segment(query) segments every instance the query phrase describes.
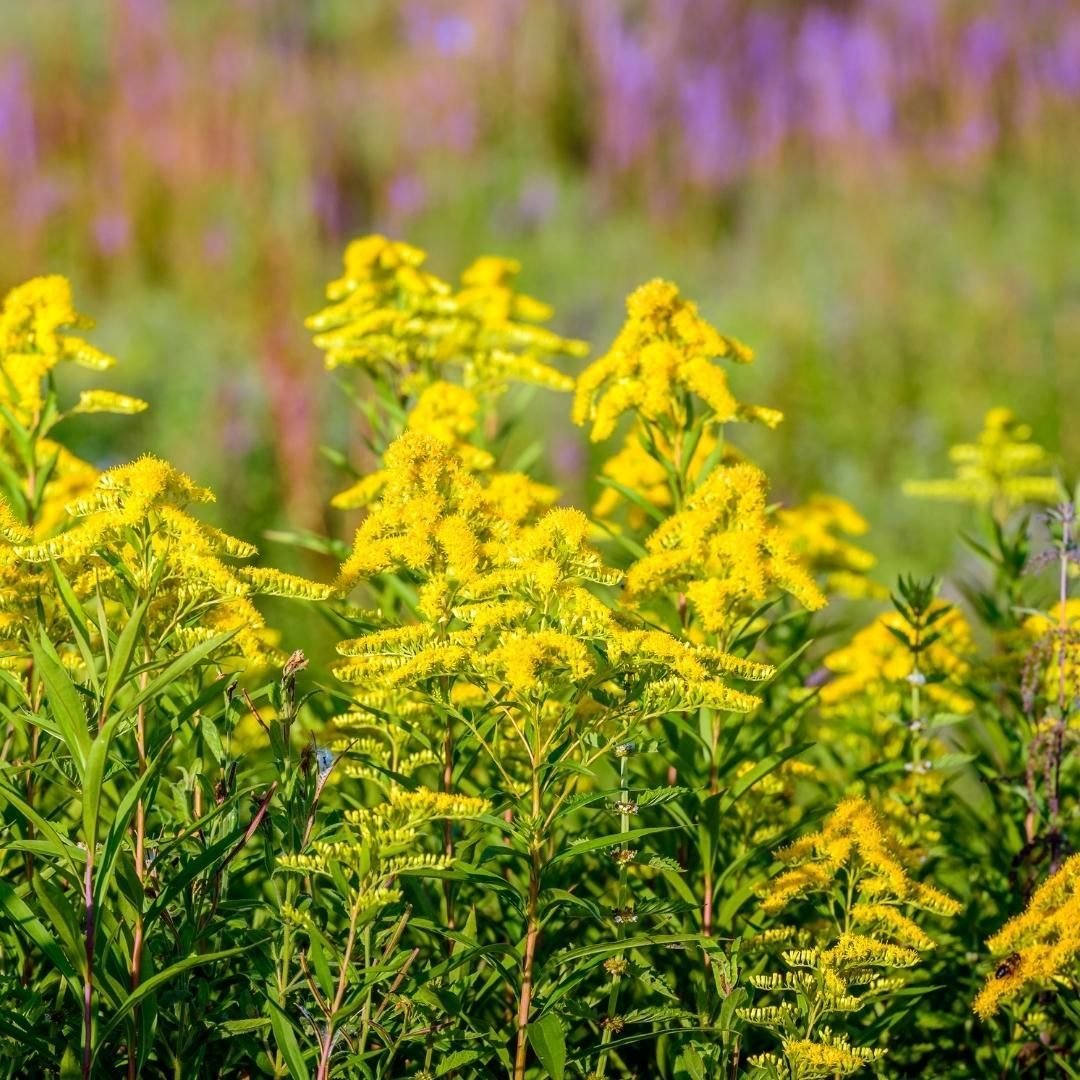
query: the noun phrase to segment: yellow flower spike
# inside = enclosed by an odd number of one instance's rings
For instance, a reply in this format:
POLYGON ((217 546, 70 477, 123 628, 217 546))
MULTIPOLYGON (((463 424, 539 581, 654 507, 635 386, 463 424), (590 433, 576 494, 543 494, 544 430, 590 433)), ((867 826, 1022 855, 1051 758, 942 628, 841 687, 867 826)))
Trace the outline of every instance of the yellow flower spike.
POLYGON ((1032 432, 1030 426, 1019 422, 1010 409, 998 407, 987 411, 983 428, 974 443, 954 445, 950 451, 950 459, 955 467, 954 476, 946 479, 904 482, 903 493, 910 496, 989 506, 1000 516, 1012 508, 1028 503, 1053 503, 1061 497, 1060 485, 1051 473, 1052 460, 1045 449, 1031 440, 1032 432))
POLYGON ((18 545, 30 544, 32 538, 32 533, 26 526, 15 517, 7 500, 0 496, 0 537, 9 544, 18 545))
POLYGON ((81 392, 79 402, 70 411, 77 414, 110 413, 122 415, 133 415, 146 410, 149 406, 144 400, 127 395, 105 390, 87 390, 81 392))
POLYGON ((763 907, 769 911, 779 910, 795 898, 820 889, 825 882, 832 881, 843 867, 857 866, 865 878, 863 886, 876 903, 902 903, 943 915, 955 915, 960 909, 958 903, 940 891, 913 881, 901 861, 899 844, 872 805, 863 798, 850 798, 838 805, 820 832, 804 837, 777 853, 778 858, 792 865, 769 882, 763 894, 763 907))
MULTIPOLYGON (((852 1014, 874 999, 903 985, 894 972, 913 967, 935 943, 908 912, 921 909, 942 915, 957 915, 961 905, 940 891, 911 879, 900 860, 898 843, 874 808, 865 800, 854 797, 839 804, 818 832, 805 836, 776 854, 788 867, 765 885, 761 907, 772 914, 806 898, 831 910, 836 929, 807 930, 797 947, 783 949, 779 956, 789 971, 753 977, 753 986, 766 993, 786 995, 795 1008, 783 1016, 772 1011, 778 1006, 759 1006, 739 1014, 750 1022, 774 1029, 781 1042, 783 1055, 764 1055, 752 1060, 785 1076, 824 1078, 849 1075, 885 1053, 881 1048, 854 1046, 847 1034, 836 1034, 820 1021, 831 1013, 852 1014)), ((777 930, 777 940, 786 943, 792 938, 789 926, 777 930)))
POLYGON ((330 587, 307 579, 272 568, 254 567, 245 567, 238 571, 240 578, 251 586, 252 590, 256 594, 307 600, 326 600, 333 594, 330 587))

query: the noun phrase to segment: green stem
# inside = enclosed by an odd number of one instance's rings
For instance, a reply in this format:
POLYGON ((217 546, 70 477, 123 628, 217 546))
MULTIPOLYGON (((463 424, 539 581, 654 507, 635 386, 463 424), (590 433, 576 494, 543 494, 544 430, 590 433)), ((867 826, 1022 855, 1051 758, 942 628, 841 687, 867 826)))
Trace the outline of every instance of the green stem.
MULTIPOLYGON (((606 1016, 601 1035, 601 1050, 595 1074, 598 1080, 604 1080, 608 1057, 607 1045, 611 1040, 614 1028, 612 1022, 615 1018, 623 972, 615 971, 612 976, 612 983, 608 997, 606 1016)), ((620 788, 619 801, 623 808, 620 812, 620 831, 624 834, 629 831, 629 814, 624 810, 630 796, 627 781, 627 767, 628 755, 622 754, 619 759, 620 769, 620 788)), ((627 906, 627 864, 624 856, 619 862, 616 908, 621 911, 627 906)), ((616 925, 616 939, 620 941, 625 937, 625 923, 621 921, 616 925)), ((622 959, 625 955, 624 950, 619 950, 614 956, 622 959)), ((627 851, 625 840, 620 845, 620 851, 627 851)))

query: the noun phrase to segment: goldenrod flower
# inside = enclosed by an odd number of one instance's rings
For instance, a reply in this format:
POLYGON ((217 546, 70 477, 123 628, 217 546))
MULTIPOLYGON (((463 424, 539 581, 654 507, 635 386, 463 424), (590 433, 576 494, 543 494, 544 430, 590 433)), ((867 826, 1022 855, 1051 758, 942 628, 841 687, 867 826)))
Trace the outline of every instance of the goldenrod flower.
MULTIPOLYGON (((823 665, 837 676, 821 688, 820 699, 824 714, 842 716, 895 713, 899 710, 901 697, 908 692, 907 679, 913 669, 911 648, 904 645, 900 637, 911 639, 913 632, 899 612, 891 611, 878 616, 873 623, 856 633, 849 644, 826 655, 823 665)), ((926 684, 921 691, 938 711, 960 714, 969 713, 975 705, 964 688, 974 650, 972 632, 962 612, 945 601, 937 600, 929 608, 930 616, 945 610, 932 625, 936 637, 920 651, 920 669, 924 675, 933 674, 940 679, 926 684)))
POLYGON ((1074 854, 1034 892, 1025 910, 1005 924, 986 944, 992 956, 1003 958, 974 1001, 973 1008, 982 1019, 988 1019, 1006 1002, 1025 992, 1040 989, 1056 983, 1071 988, 1077 975, 1077 961, 1080 956, 1080 854, 1074 854))
POLYGON ((607 354, 590 365, 578 379, 572 415, 576 424, 592 423, 590 437, 595 443, 610 437, 623 413, 634 410, 642 420, 679 431, 688 425, 687 394, 697 398, 715 424, 738 420, 755 420, 774 427, 783 417, 775 410, 740 405, 728 389, 726 373, 713 362, 722 358, 745 364, 753 359, 751 351, 733 338, 726 337, 701 318, 694 304, 681 298, 675 284, 656 279, 638 288, 627 300, 628 318, 607 354))
POLYGON ((903 489, 906 495, 994 507, 999 516, 1011 508, 1027 503, 1051 503, 1059 500, 1060 486, 1051 473, 1051 459, 1043 447, 1031 441, 1031 426, 1019 422, 1011 409, 998 407, 986 413, 983 429, 974 443, 954 445, 950 451, 950 459, 956 467, 954 476, 947 479, 905 482, 903 489))
POLYGON ((80 393, 80 399, 71 411, 75 413, 87 414, 98 413, 109 413, 125 415, 132 415, 148 409, 148 402, 128 395, 105 390, 85 390, 80 393))
MULTIPOLYGON (((778 857, 793 866, 770 881, 763 897, 762 907, 767 912, 778 912, 796 898, 825 888, 843 870, 858 874, 862 881, 861 888, 877 906, 886 903, 903 904, 944 915, 956 914, 960 909, 957 902, 935 888, 912 881, 901 860, 899 846, 869 802, 861 798, 850 798, 839 804, 820 832, 804 837, 778 852, 778 857)), ((868 922, 872 922, 871 914, 862 908, 868 922)))
POLYGON ((715 469, 687 502, 684 509, 665 520, 647 539, 647 555, 633 564, 627 575, 626 590, 631 599, 685 594, 693 605, 706 631, 723 634, 734 620, 779 591, 788 593, 809 610, 817 610, 827 601, 789 542, 786 533, 770 521, 766 501, 767 483, 764 472, 746 463, 715 469))
MULTIPOLYGON (((789 971, 752 978, 753 985, 764 992, 789 996, 778 1006, 757 1006, 739 1011, 747 1021, 776 1030, 784 1055, 763 1055, 751 1061, 776 1075, 802 1078, 847 1075, 883 1054, 882 1049, 853 1046, 847 1035, 835 1035, 819 1021, 830 1013, 850 1014, 858 1011, 866 1002, 898 988, 897 978, 880 973, 913 967, 935 943, 916 923, 907 910, 922 910, 941 915, 955 915, 960 905, 935 887, 914 881, 900 860, 898 844, 872 806, 863 799, 847 799, 838 806, 818 832, 800 839, 777 854, 789 867, 767 883, 761 908, 774 913, 802 898, 824 899, 832 916, 829 926, 818 931, 814 946, 783 949, 780 956, 789 971)), ((791 928, 782 928, 778 940, 787 941, 792 935, 791 928)), ((815 939, 805 930, 802 942, 815 939)))
POLYGON ((392 377, 410 391, 421 391, 456 368, 467 388, 481 386, 494 393, 512 381, 523 381, 563 390, 572 389, 572 380, 545 362, 552 355, 582 356, 586 347, 535 324, 551 317, 548 307, 515 292, 511 284, 518 264, 488 256, 467 269, 460 292, 422 268, 427 256, 417 248, 375 235, 351 242, 345 253, 345 273, 326 288, 331 305, 307 320, 329 368, 345 365, 392 377))
POLYGON ((871 596, 881 592, 866 576, 876 563, 875 556, 846 538, 864 535, 868 529, 867 522, 848 502, 836 496, 816 493, 804 504, 779 509, 776 514, 776 524, 784 533, 791 548, 814 574, 824 575, 827 590, 856 598, 871 596))
POLYGON ((164 461, 146 456, 103 473, 90 491, 67 508, 76 521, 72 528, 50 538, 21 544, 15 550, 24 563, 42 563, 54 559, 61 563, 79 595, 101 592, 109 600, 121 600, 123 589, 131 589, 154 600, 147 614, 150 633, 174 633, 185 647, 227 631, 236 634, 227 649, 253 661, 266 662, 276 659, 273 636, 249 597, 260 593, 319 600, 329 595, 329 588, 280 571, 260 568, 238 569, 223 559, 245 559, 257 554, 254 546, 193 518, 186 509, 191 502, 212 502, 213 494, 164 461))

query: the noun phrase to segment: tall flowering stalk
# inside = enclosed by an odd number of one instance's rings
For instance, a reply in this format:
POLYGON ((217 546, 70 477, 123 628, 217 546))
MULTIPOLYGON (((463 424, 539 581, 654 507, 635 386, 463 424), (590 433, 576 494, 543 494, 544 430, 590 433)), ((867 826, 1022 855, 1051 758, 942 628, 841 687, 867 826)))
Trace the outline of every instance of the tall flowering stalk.
MULTIPOLYGON (((754 421, 772 428, 783 419, 778 410, 739 403, 730 389, 726 366, 750 363, 754 355, 744 344, 715 330, 669 281, 654 280, 637 289, 627 301, 627 319, 608 352, 588 367, 578 380, 573 409, 574 422, 589 426, 592 442, 607 440, 626 413, 632 416, 623 447, 602 468, 605 491, 595 509, 616 544, 632 557, 623 586, 625 600, 685 640, 704 640, 721 651, 738 651, 761 632, 753 623, 785 594, 810 611, 822 607, 826 600, 804 556, 813 538, 827 535, 827 529, 806 530, 801 537, 794 515, 782 522, 768 505, 766 474, 745 460, 724 440, 728 425, 754 421)), ((698 740, 706 762, 699 795, 702 801, 719 798, 723 712, 708 710, 700 716, 698 740)), ((716 846, 706 835, 702 844, 701 925, 705 936, 713 934, 716 885, 716 846)))
POLYGON ((509 814, 504 827, 512 843, 528 857, 522 900, 524 916, 513 1074, 524 1077, 540 941, 540 908, 545 870, 560 856, 556 828, 579 781, 634 728, 665 712, 696 709, 705 704, 747 712, 757 701, 729 684, 728 679, 762 679, 772 670, 707 647, 694 647, 662 632, 640 628, 588 587, 611 587, 620 578, 587 543, 588 519, 576 511, 557 508, 525 522, 465 467, 458 455, 433 438, 410 432, 391 447, 386 456, 387 484, 358 532, 353 553, 342 566, 338 587, 345 591, 366 575, 407 573, 417 589, 416 622, 376 628, 341 645, 337 677, 366 686, 375 678, 389 689, 407 690, 439 715, 451 717, 462 733, 463 753, 482 754, 483 774, 496 776, 507 802, 495 809, 509 814))
POLYGON ((820 832, 803 838, 777 853, 787 867, 771 880, 763 893, 762 910, 769 915, 788 910, 799 901, 811 900, 820 918, 792 931, 792 946, 781 952, 785 972, 751 977, 754 987, 779 997, 779 1003, 741 1008, 740 1015, 750 1023, 772 1030, 780 1040, 780 1051, 760 1054, 750 1060, 754 1074, 781 1080, 808 1080, 813 1077, 847 1076, 883 1056, 883 1048, 854 1045, 849 1035, 828 1026, 829 1017, 844 1018, 899 989, 905 980, 889 973, 913 967, 936 944, 911 916, 920 911, 944 917, 959 913, 960 903, 934 887, 913 880, 902 861, 901 848, 870 804, 860 798, 840 803, 820 832))

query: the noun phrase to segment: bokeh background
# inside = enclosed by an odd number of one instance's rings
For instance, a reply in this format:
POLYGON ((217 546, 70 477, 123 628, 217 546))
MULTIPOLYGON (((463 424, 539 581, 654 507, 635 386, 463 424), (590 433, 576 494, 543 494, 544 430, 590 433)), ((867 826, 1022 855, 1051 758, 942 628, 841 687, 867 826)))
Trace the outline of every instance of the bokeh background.
MULTIPOLYGON (((75 434, 102 464, 152 449, 219 491, 218 516, 248 538, 287 523, 335 532, 344 528, 324 508, 339 483, 318 445, 347 445, 353 422, 302 327, 352 235, 381 230, 428 248, 435 271, 452 277, 476 254, 497 251, 523 260, 523 287, 557 305, 557 328, 604 347, 621 321, 625 293, 652 275, 672 276, 721 328, 755 346, 758 364, 736 376, 739 397, 781 407, 789 417, 779 432, 751 439, 781 498, 824 489, 847 496, 870 518, 883 569, 941 570, 963 513, 903 500, 901 479, 941 473, 948 444, 975 433, 987 406, 1009 403, 1068 464, 1080 454, 1080 3, 1063 0, 398 0, 49 0, 0 0, 0 289, 39 272, 62 272, 73 278, 80 307, 99 318, 98 342, 123 359, 110 385, 149 398, 153 410, 135 418, 100 419, 75 434)), ((543 405, 549 465, 575 499, 585 442, 566 422, 567 401, 543 405)))

